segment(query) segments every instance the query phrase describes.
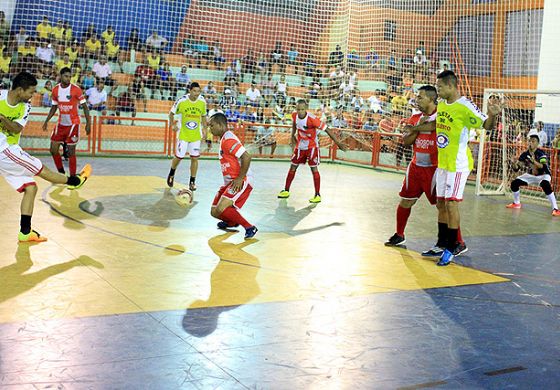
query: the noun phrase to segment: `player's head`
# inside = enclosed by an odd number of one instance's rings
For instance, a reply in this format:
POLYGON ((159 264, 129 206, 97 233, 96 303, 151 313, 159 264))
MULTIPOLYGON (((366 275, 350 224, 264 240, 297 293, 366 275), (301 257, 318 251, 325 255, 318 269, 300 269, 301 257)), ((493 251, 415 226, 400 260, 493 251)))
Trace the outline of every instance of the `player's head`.
POLYGON ((213 135, 221 137, 227 130, 227 117, 222 113, 216 113, 210 118, 207 125, 210 131, 213 135))
POLYGON ((195 100, 196 99, 200 96, 201 92, 201 90, 200 86, 198 82, 192 82, 190 85, 189 89, 189 93, 191 100, 195 100))
POLYGON ((299 118, 303 119, 307 115, 308 105, 307 101, 303 99, 299 99, 296 104, 296 110, 299 118))
POLYGON ((454 72, 449 70, 445 70, 438 74, 437 79, 436 86, 438 94, 442 99, 447 99, 457 92, 457 78, 454 72))
POLYGON ((60 81, 63 86, 67 86, 70 82, 72 74, 71 70, 69 67, 65 67, 61 69, 60 74, 60 81))
POLYGON ((533 134, 529 136, 529 150, 532 152, 538 148, 540 141, 540 139, 538 135, 537 134, 533 134))
POLYGON ((422 112, 426 114, 430 114, 436 109, 438 96, 436 88, 430 85, 425 85, 420 87, 416 101, 418 107, 422 112))
POLYGON ((33 95, 36 91, 37 83, 37 79, 31 74, 27 72, 21 72, 16 75, 12 81, 12 85, 11 90, 15 92, 19 102, 26 102, 30 100, 33 95))

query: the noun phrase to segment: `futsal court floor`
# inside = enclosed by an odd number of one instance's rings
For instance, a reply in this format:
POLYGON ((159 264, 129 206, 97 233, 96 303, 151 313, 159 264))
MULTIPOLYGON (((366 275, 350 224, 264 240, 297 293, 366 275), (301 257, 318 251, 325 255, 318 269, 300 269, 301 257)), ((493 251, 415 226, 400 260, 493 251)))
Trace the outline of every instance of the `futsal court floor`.
MULTIPOLYGON (((255 189, 241 213, 260 229, 255 240, 244 241, 242 232, 220 232, 209 213, 211 201, 222 180, 217 160, 201 160, 193 206, 180 208, 165 183, 170 160, 121 158, 79 159, 79 165, 90 161, 95 173, 82 189, 74 192, 40 181, 33 226, 50 240, 44 244, 17 244, 20 196, 0 180, 1 231, 0 282, 0 388, 5 389, 450 389, 558 389, 560 385, 560 219, 553 219, 546 205, 529 205, 518 211, 503 208, 509 198, 476 197, 471 186, 461 207, 462 230, 470 251, 449 267, 437 267, 434 259, 422 258, 418 253, 434 244, 437 211, 422 198, 414 208, 407 229, 407 249, 386 248, 382 243, 394 233, 395 211, 403 175, 335 164, 321 164, 323 203, 312 207, 308 202, 314 188, 308 167, 299 168, 289 200, 276 199, 290 163, 277 161, 254 161, 255 189)), ((177 169, 177 187, 188 180, 188 160, 177 169)), ((50 167, 51 159, 42 159, 50 167)))

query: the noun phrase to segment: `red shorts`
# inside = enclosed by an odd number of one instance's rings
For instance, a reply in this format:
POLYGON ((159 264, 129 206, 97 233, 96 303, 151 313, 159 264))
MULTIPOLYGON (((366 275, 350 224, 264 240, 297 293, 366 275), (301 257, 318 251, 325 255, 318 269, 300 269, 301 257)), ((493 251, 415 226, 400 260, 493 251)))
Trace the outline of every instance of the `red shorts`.
POLYGON ((239 191, 234 193, 230 191, 231 183, 223 186, 219 189, 212 203, 212 206, 217 206, 221 198, 224 197, 233 201, 233 206, 238 209, 242 208, 249 196, 253 188, 248 182, 249 181, 245 180, 242 187, 239 191))
POLYGON ((407 169, 406 174, 399 196, 404 199, 417 199, 424 193, 431 205, 435 205, 437 200, 436 195, 436 177, 435 173, 437 168, 436 166, 430 167, 421 167, 411 163, 407 169))
POLYGON ((76 145, 79 141, 79 124, 76 124, 68 126, 61 125, 57 123, 55 126, 51 135, 51 141, 61 143, 65 143, 69 145, 76 145))
POLYGON ((319 148, 314 147, 307 150, 301 150, 296 147, 293 154, 291 161, 292 164, 297 165, 309 163, 307 164, 311 167, 319 166, 320 162, 320 157, 319 148))

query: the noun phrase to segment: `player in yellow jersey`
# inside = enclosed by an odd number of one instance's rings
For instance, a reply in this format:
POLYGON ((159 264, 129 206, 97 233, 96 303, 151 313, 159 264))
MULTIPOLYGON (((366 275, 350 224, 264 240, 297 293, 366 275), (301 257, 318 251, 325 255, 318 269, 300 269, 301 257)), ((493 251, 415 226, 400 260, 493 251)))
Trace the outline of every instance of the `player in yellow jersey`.
POLYGON ((36 91, 37 80, 31 73, 21 72, 13 80, 11 90, 0 90, 0 173, 12 188, 23 194, 21 205, 21 211, 20 230, 18 238, 20 242, 43 242, 47 239, 31 228, 31 221, 34 205, 34 200, 37 193, 37 186, 33 177, 38 176, 54 184, 65 184, 74 189, 80 188, 91 174, 91 166, 87 164, 79 175, 67 177, 62 174, 53 172, 43 165, 41 161, 25 152, 19 145, 21 133, 27 123, 31 107, 29 101, 36 91))
POLYGON ((457 240, 457 233, 460 222, 459 203, 463 198, 463 194, 467 179, 473 167, 473 161, 468 142, 470 129, 483 127, 487 130, 492 130, 495 126, 497 117, 501 110, 501 104, 497 101, 490 101, 488 107, 488 115, 483 114, 473 102, 461 95, 458 89, 456 75, 451 71, 445 70, 438 75, 436 85, 440 99, 437 109, 436 132, 436 141, 438 148, 438 168, 436 172, 436 188, 437 198, 445 201, 445 206, 447 225, 447 239, 446 246, 437 265, 443 266, 447 265, 454 259, 454 252, 457 240))
POLYGON ((196 186, 195 181, 198 168, 198 159, 200 155, 201 140, 206 137, 205 133, 207 109, 205 100, 201 95, 201 90, 200 85, 196 82, 192 82, 189 88, 189 93, 176 100, 169 114, 169 122, 173 130, 178 132, 175 154, 171 164, 171 168, 167 180, 168 187, 173 187, 176 168, 188 152, 191 159, 189 189, 193 191, 196 190, 196 186), (178 126, 175 124, 175 115, 180 115, 178 126))

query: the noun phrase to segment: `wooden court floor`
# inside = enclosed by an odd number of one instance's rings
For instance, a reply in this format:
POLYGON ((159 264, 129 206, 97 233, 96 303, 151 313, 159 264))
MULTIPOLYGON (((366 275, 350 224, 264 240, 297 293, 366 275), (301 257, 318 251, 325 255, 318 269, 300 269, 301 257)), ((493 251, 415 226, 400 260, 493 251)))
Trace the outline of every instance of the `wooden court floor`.
MULTIPOLYGON (((394 231, 395 212, 402 175, 334 164, 321 165, 323 203, 312 207, 307 201, 312 194, 312 179, 307 167, 300 168, 288 201, 275 198, 283 185, 288 162, 254 161, 256 186, 242 213, 260 229, 255 240, 243 241, 243 233, 218 231, 209 213, 211 200, 222 181, 217 160, 201 160, 194 205, 185 209, 177 205, 165 184, 169 160, 98 158, 78 161, 92 163, 95 175, 77 192, 40 182, 33 226, 50 240, 38 245, 16 244, 20 196, 0 181, 0 205, 3 209, 0 266, 0 388, 280 388, 506 388, 554 388, 560 381, 560 343, 557 335, 560 318, 560 220, 552 218, 544 205, 529 205, 521 210, 505 210, 506 198, 476 198, 470 189, 462 208, 462 228, 470 251, 452 266, 441 268, 418 254, 434 243, 437 211, 423 199, 414 207, 407 231, 407 249, 386 248, 383 243, 394 231)), ((176 175, 177 187, 188 180, 188 161, 183 162, 176 175)))

